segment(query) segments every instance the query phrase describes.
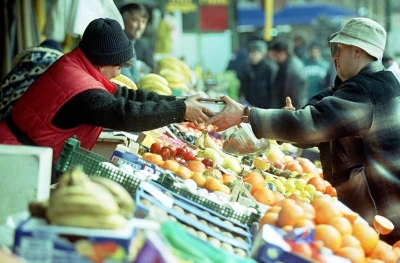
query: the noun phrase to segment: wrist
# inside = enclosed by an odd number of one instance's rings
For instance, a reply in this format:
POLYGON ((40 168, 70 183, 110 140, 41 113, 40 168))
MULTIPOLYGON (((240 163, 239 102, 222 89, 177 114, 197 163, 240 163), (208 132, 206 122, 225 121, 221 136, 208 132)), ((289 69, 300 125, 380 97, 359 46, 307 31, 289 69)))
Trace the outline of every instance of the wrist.
POLYGON ((241 117, 241 121, 244 123, 250 123, 251 119, 251 110, 252 108, 248 106, 245 106, 243 110, 242 116, 241 117))

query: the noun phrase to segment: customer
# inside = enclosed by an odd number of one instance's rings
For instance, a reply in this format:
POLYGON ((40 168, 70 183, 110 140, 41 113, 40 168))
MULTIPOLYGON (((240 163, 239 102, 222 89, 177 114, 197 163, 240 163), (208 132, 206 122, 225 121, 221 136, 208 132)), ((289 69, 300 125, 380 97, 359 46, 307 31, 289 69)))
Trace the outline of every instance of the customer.
POLYGON ((123 18, 124 24, 124 31, 126 35, 131 42, 134 55, 133 58, 132 66, 123 68, 121 71, 121 73, 131 79, 137 84, 142 77, 139 71, 137 60, 138 60, 135 50, 135 42, 142 37, 146 27, 149 18, 149 14, 145 6, 141 4, 135 3, 130 3, 125 5, 120 8, 120 12, 123 18))
POLYGON ((382 62, 386 70, 393 72, 393 73, 400 83, 400 68, 399 63, 395 60, 396 59, 387 52, 384 52, 382 60, 382 62))
POLYGON ((264 109, 254 108, 250 111, 242 105, 225 96, 221 98, 227 103, 227 107, 219 114, 211 118, 206 124, 214 123, 220 131, 241 123, 242 118, 249 117, 252 128, 257 138, 266 138, 283 141, 306 143, 315 143, 334 140, 349 137, 357 137, 361 139, 365 155, 363 170, 339 186, 341 194, 338 198, 372 224, 374 215, 378 214, 386 217, 394 223, 395 227, 394 231, 388 235, 381 235, 380 238, 391 244, 400 240, 400 210, 398 205, 400 201, 400 163, 398 159, 400 155, 399 116, 400 108, 400 85, 392 72, 383 70, 381 61, 386 41, 386 30, 376 22, 367 18, 353 18, 344 27, 330 42, 339 45, 334 57, 337 67, 338 75, 343 82, 339 87, 335 88, 333 94, 326 97, 317 103, 296 111, 292 111, 280 109, 264 109))
POLYGON ((305 105, 308 99, 307 90, 307 82, 304 73, 304 66, 301 60, 290 51, 287 41, 283 40, 277 40, 271 44, 271 45, 269 54, 273 60, 277 62, 279 68, 274 85, 271 91, 270 108, 274 108, 276 109, 281 108, 282 104, 286 97, 291 97, 294 107, 299 108, 305 105))
POLYGON ((304 73, 307 79, 307 83, 308 95, 309 98, 323 91, 326 87, 326 77, 330 66, 328 62, 322 56, 321 47, 319 43, 314 42, 310 44, 308 56, 303 60, 304 66, 304 73))
POLYGON ((270 108, 271 93, 275 80, 278 67, 274 61, 268 60, 266 56, 268 48, 267 43, 262 40, 253 40, 248 45, 249 55, 248 53, 249 63, 246 69, 244 77, 240 82, 240 92, 239 90, 240 97, 245 99, 250 105, 262 108, 270 108))
POLYGON ((189 120, 196 124, 205 122, 208 118, 204 112, 213 115, 197 101, 201 96, 197 94, 184 100, 169 96, 162 96, 152 92, 147 92, 140 90, 133 90, 126 87, 118 87, 109 80, 119 75, 122 66, 129 64, 133 55, 132 45, 124 33, 119 23, 113 19, 94 19, 86 28, 78 47, 63 56, 38 77, 14 106, 10 118, 0 123, 0 143, 19 145, 26 144, 30 145, 45 146, 53 148, 53 162, 56 162, 66 140, 75 135, 81 142, 81 147, 91 150, 104 127, 131 132, 144 131, 164 126, 173 123, 189 120))

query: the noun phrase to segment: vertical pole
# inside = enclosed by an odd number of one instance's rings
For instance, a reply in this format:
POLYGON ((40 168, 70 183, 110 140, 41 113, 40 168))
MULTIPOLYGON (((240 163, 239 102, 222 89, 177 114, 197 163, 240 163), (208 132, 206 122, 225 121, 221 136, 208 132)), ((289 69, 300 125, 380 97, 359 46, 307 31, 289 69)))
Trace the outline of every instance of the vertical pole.
POLYGON ((274 15, 273 6, 273 0, 264 0, 264 11, 265 15, 264 30, 264 40, 268 42, 272 40, 271 30, 273 26, 273 13, 274 15))

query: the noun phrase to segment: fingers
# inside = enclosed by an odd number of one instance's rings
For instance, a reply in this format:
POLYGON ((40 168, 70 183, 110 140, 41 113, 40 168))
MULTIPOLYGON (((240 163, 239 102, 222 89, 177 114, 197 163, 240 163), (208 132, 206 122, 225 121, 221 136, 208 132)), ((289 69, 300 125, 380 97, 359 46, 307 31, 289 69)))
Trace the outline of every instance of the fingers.
POLYGON ((293 107, 291 100, 291 98, 290 97, 286 97, 286 107, 293 107))

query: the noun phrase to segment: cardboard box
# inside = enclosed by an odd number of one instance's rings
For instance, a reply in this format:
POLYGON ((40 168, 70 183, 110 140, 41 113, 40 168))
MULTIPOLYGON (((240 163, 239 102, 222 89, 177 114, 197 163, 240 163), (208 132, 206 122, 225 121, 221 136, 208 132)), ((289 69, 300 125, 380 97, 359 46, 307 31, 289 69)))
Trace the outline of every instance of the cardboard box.
POLYGON ((135 219, 130 220, 125 228, 116 230, 94 229, 74 227, 66 227, 49 224, 43 219, 31 217, 19 225, 15 232, 14 253, 27 260, 31 263, 63 263, 72 262, 77 263, 108 262, 119 263, 132 262, 144 241, 144 237, 142 229, 151 229, 155 230, 159 228, 159 224, 153 221, 142 219, 135 219))

